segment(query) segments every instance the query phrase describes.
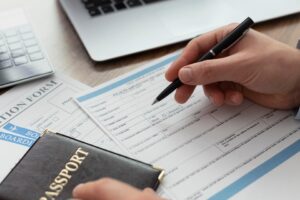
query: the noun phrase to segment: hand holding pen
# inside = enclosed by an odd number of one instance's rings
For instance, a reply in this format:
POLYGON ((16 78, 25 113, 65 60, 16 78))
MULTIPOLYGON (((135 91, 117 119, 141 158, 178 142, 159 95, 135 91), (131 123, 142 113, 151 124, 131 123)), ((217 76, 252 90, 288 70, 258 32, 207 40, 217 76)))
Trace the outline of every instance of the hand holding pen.
MULTIPOLYGON (((197 85, 203 85, 206 95, 212 99, 212 102, 218 105, 224 104, 237 105, 246 97, 260 104, 275 108, 290 108, 300 105, 300 51, 287 45, 270 38, 251 29, 243 39, 215 59, 208 60, 201 62, 196 62, 200 56, 204 54, 220 41, 236 27, 236 23, 232 25, 226 26, 205 34, 193 40, 185 49, 179 58, 170 67, 166 73, 166 78, 170 81, 175 80, 178 76, 183 83, 183 85, 177 89, 175 97, 178 102, 183 103, 188 100, 197 85), (192 71, 186 74, 185 70, 192 71)), ((84 200, 93 199, 97 200, 116 199, 132 199, 134 195, 147 195, 148 199, 155 200, 159 199, 152 190, 140 191, 129 186, 112 180, 102 180, 82 185, 73 192, 74 198, 84 200), (122 193, 121 197, 115 196, 122 193), (102 195, 98 194, 100 190, 102 195)))
MULTIPOLYGON (((236 43, 245 34, 254 23, 252 19, 248 17, 232 31, 227 35, 213 47, 203 55, 202 56, 198 61, 199 62, 215 58, 216 56, 225 51, 236 43)), ((176 78, 172 83, 159 94, 153 103, 154 104, 160 101, 166 97, 179 87, 183 85, 183 84, 179 78, 176 78)))
POLYGON ((190 42, 176 61, 170 66, 165 75, 168 81, 174 81, 178 76, 184 85, 176 89, 175 98, 177 102, 182 103, 186 102, 192 94, 196 86, 202 85, 205 93, 212 103, 218 106, 225 104, 230 105, 239 105, 246 98, 266 107, 285 109, 292 108, 300 105, 300 51, 290 46, 275 40, 267 36, 252 29, 249 30, 242 39, 223 53, 213 59, 197 62, 200 57, 211 49, 215 45, 221 41, 233 30, 237 27, 237 24, 231 24, 199 36, 190 42))

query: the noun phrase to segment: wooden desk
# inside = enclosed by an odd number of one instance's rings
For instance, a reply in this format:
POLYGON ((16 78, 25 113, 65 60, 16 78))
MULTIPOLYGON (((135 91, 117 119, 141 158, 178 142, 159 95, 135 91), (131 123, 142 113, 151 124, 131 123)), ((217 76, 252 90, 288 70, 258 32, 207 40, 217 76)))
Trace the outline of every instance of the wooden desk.
MULTIPOLYGON (((94 63, 88 56, 84 48, 67 18, 64 14, 57 0, 2 0, 0 3, 0 11, 12 8, 23 7, 35 28, 37 33, 41 39, 44 46, 49 55, 51 61, 54 66, 56 71, 61 72, 91 86, 96 86, 117 76, 134 69, 155 58, 157 58, 174 51, 185 46, 186 43, 177 44, 130 56, 103 63, 94 63)), ((294 15, 274 20, 262 23, 254 27, 256 29, 272 37, 290 45, 295 46, 298 39, 300 39, 300 14, 294 15)))

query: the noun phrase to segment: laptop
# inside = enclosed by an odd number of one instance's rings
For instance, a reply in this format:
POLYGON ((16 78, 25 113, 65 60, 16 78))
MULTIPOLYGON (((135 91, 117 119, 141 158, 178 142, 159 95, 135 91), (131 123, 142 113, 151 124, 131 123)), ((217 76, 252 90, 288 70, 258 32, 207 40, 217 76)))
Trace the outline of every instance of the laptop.
POLYGON ((240 22, 244 19, 249 16, 257 22, 261 22, 267 20, 299 12, 300 10, 300 0, 294 0, 209 0, 60 0, 61 5, 66 13, 77 32, 91 58, 95 61, 104 61, 163 46, 190 39, 196 36, 220 26, 233 22, 240 22))
POLYGON ((50 64, 45 52, 42 47, 40 42, 35 33, 32 26, 27 19, 22 9, 16 9, 8 11, 0 12, 0 88, 2 88, 10 86, 51 75, 53 71, 51 64, 50 64))

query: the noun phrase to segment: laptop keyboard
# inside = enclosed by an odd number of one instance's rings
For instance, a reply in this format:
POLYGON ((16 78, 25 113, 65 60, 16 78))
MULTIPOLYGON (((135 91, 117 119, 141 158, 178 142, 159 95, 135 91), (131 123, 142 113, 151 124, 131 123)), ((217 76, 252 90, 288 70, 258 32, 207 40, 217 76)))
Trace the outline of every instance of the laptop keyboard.
POLYGON ((12 29, 6 30, 1 30, 0 33, 0 70, 1 70, 13 67, 18 67, 29 63, 38 61, 44 59, 44 56, 40 48, 37 40, 30 26, 26 24, 26 26, 17 27, 12 29))
POLYGON ((136 7, 142 6, 153 3, 164 1, 165 0, 81 0, 84 4, 89 13, 91 17, 99 16, 119 11, 136 7))

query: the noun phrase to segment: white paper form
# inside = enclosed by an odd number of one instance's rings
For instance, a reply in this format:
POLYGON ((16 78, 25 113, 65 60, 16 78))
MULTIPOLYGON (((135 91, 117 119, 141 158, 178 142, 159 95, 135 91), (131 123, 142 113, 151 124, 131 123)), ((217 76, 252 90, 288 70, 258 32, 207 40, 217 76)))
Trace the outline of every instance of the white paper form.
POLYGON ((162 185, 163 189, 174 199, 208 199, 212 200, 233 198, 237 194, 287 160, 298 154, 300 148, 299 133, 300 123, 294 120, 291 111, 280 111, 269 109, 247 102, 238 107, 215 107, 208 102, 204 96, 202 89, 198 88, 187 104, 179 105, 174 101, 172 95, 161 102, 151 106, 154 99, 168 84, 164 78, 165 70, 176 57, 175 53, 143 68, 93 89, 77 97, 76 100, 83 109, 96 121, 99 126, 125 150, 132 156, 143 161, 152 163, 166 169, 166 176, 162 185))
POLYGON ((98 146, 115 151, 119 151, 114 142, 108 137, 101 130, 78 106, 73 100, 73 96, 79 92, 89 88, 78 82, 62 76, 53 76, 46 79, 36 81, 16 87, 12 89, 0 96, 0 155, 1 159, 0 166, 0 183, 25 153, 42 132, 46 129, 61 133, 98 146))

